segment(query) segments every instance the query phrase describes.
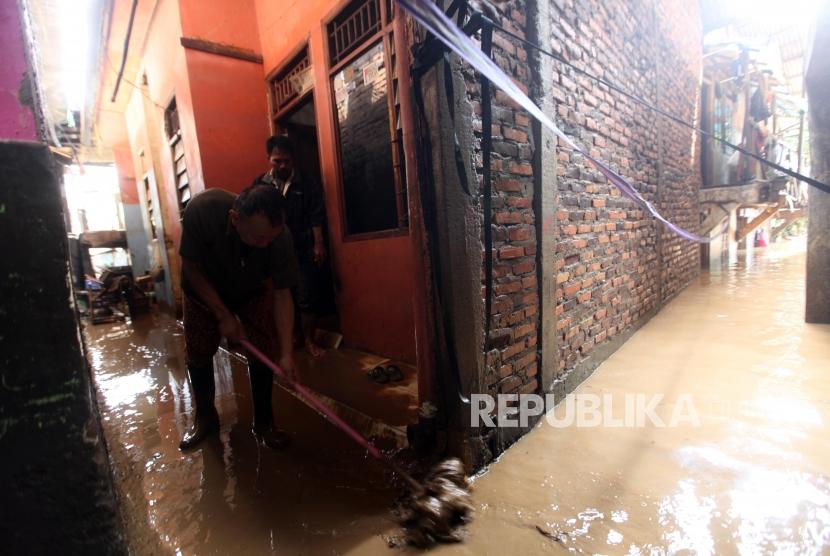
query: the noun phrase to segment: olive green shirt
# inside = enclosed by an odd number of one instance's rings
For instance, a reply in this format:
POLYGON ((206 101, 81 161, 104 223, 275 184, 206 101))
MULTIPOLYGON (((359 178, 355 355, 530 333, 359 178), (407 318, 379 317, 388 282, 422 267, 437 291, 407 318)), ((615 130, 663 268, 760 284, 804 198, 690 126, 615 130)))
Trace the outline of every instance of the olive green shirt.
MULTIPOLYGON (((195 195, 183 212, 181 241, 179 251, 182 258, 199 263, 207 278, 229 309, 233 310, 265 292, 269 277, 275 289, 291 288, 297 284, 299 275, 298 266, 291 235, 287 228, 270 244, 264 248, 251 247, 243 243, 230 220, 229 211, 233 206, 236 196, 228 191, 212 188, 195 195)), ((183 273, 182 280, 183 289, 189 296, 199 297, 183 273)))

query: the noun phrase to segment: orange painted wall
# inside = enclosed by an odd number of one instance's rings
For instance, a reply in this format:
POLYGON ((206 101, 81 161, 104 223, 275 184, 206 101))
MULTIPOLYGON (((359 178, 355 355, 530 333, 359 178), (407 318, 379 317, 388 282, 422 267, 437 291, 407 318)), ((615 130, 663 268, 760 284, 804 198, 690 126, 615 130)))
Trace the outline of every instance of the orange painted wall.
POLYGON ((339 7, 348 3, 341 0, 283 0, 279 1, 267 0, 255 0, 261 47, 266 74, 286 61, 286 57, 299 45, 307 40, 315 30, 322 30, 322 22, 338 12, 339 7))
POLYGON ((145 174, 152 173, 158 189, 159 207, 163 217, 164 243, 175 308, 179 310, 181 300, 180 277, 180 264, 177 254, 181 230, 170 149, 164 130, 164 110, 175 94, 179 111, 187 166, 194 192, 203 189, 201 163, 190 98, 184 52, 179 43, 181 31, 176 0, 160 0, 153 7, 145 6, 146 11, 136 17, 130 49, 137 49, 138 63, 133 65, 133 71, 125 74, 120 94, 129 98, 124 113, 137 186, 141 188, 145 174))
POLYGON ((112 147, 115 165, 118 173, 121 200, 123 204, 138 204, 139 200, 131 151, 128 144, 120 146, 112 147))
MULTIPOLYGON (((164 135, 163 112, 175 93, 192 193, 216 186, 238 192, 269 165, 262 145, 269 134, 270 121, 264 79, 303 44, 308 43, 315 74, 314 100, 318 124, 318 142, 331 236, 332 260, 341 285, 338 295, 341 323, 347 342, 372 351, 415 362, 415 267, 411 238, 407 235, 364 241, 344 241, 334 123, 325 48, 324 21, 339 11, 347 2, 328 0, 158 0, 157 4, 140 4, 130 51, 139 58, 138 69, 126 77, 138 85, 147 74, 146 98, 136 87, 125 85, 131 98, 125 113, 136 180, 139 184, 144 170, 154 169, 165 214, 165 233, 171 240, 171 272, 178 281, 177 250, 181 231, 174 182, 172 157, 164 135), (184 36, 232 46, 262 54, 263 65, 183 48, 179 40, 184 36)), ((116 33, 111 38, 111 54, 123 36, 116 33)), ((117 13, 124 13, 125 0, 117 0, 117 13)))
MULTIPOLYGON (((186 50, 186 59, 193 109, 201 154, 205 188, 218 187, 238 192, 248 186, 254 178, 269 168, 263 145, 269 134, 267 102, 261 64, 192 50, 186 50)), ((179 0, 183 36, 200 39, 249 51, 259 54, 260 47, 254 0, 179 0)))
POLYGON ((287 61, 303 43, 308 43, 315 76, 314 97, 318 131, 318 143, 329 225, 334 269, 342 287, 338 292, 338 304, 342 331, 346 342, 373 352, 416 362, 414 304, 419 302, 415 295, 415 268, 411 238, 407 235, 360 241, 344 241, 338 166, 332 98, 330 92, 324 23, 348 3, 340 0, 289 0, 280 2, 257 0, 256 4, 265 75, 269 74, 287 61))
MULTIPOLYGON (((259 53, 260 45, 254 0, 235 0, 231 2, 227 0, 179 0, 183 36, 197 38, 221 44, 229 45, 259 53)), ((284 0, 272 0, 272 4, 279 5, 283 4, 284 0)))
MULTIPOLYGON (((165 109, 175 95, 191 192, 195 194, 210 186, 239 191, 268 165, 262 146, 268 135, 267 104, 263 84, 262 65, 186 49, 181 46, 181 37, 186 36, 219 42, 253 50, 259 46, 253 2, 195 2, 184 0, 158 0, 157 5, 145 4, 137 11, 130 48, 138 60, 132 75, 126 72, 120 95, 129 97, 123 116, 125 141, 128 135, 135 180, 139 184, 146 172, 153 171, 159 191, 171 276, 178 291, 179 271, 178 250, 181 228, 172 155, 164 127, 165 109), (142 76, 146 76, 146 86, 142 92, 142 76)), ((105 114, 100 120, 104 127, 117 128, 105 114)), ((118 1, 116 14, 124 14, 123 1, 118 1)), ((117 42, 121 37, 112 36, 111 41, 117 42)))
POLYGON ((195 121, 202 161, 204 183, 207 188, 218 187, 237 192, 248 186, 256 176, 268 169, 269 165, 264 145, 269 133, 266 98, 261 65, 186 49, 186 56, 195 121))
POLYGON ((160 0, 159 8, 147 38, 142 60, 143 71, 147 77, 149 103, 145 103, 148 113, 147 118, 153 129, 147 130, 158 147, 154 153, 158 160, 157 178, 160 196, 163 196, 166 232, 174 242, 174 254, 178 252, 181 230, 172 156, 164 128, 164 111, 175 95, 185 153, 185 157, 192 194, 205 189, 201 147, 196 128, 195 117, 184 48, 180 45, 181 25, 177 0, 160 0))

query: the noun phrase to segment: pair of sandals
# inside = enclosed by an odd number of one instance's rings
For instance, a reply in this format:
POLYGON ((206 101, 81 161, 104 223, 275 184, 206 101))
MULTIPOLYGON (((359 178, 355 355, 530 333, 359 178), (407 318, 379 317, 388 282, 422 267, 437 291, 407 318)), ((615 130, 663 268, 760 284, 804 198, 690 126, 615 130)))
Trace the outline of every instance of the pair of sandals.
POLYGON ((395 365, 389 365, 385 367, 378 365, 371 371, 367 373, 367 377, 374 382, 380 384, 384 384, 390 382, 396 382, 404 379, 403 374, 399 367, 395 365))

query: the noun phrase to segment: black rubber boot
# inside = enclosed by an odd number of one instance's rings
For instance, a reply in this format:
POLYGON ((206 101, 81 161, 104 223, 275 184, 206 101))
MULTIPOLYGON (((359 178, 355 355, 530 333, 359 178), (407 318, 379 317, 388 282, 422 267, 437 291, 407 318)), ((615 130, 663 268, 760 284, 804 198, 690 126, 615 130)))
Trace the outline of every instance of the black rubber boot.
POLYGON ((283 449, 289 444, 289 437, 282 431, 273 426, 272 398, 273 374, 265 365, 257 361, 249 361, 249 374, 251 386, 254 414, 253 432, 258 442, 272 449, 283 449))
POLYGON ((272 401, 273 373, 263 364, 258 361, 249 361, 249 376, 253 403, 254 429, 259 430, 271 427, 273 418, 272 409, 272 401))
POLYGON ((195 415, 193 425, 184 435, 179 446, 181 450, 187 450, 195 447, 203 440, 211 434, 218 431, 219 425, 218 414, 214 405, 215 387, 212 361, 209 365, 188 365, 188 374, 191 386, 193 399, 195 406, 195 415))

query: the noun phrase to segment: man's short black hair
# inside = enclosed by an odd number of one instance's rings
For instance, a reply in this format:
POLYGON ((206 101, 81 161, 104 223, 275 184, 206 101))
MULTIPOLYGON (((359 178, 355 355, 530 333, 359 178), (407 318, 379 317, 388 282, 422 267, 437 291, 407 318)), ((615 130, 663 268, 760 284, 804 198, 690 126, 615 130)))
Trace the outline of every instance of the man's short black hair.
POLYGON ((270 222, 274 226, 278 226, 284 224, 285 208, 285 201, 283 196, 274 186, 265 184, 256 184, 247 188, 240 193, 234 201, 233 208, 242 218, 246 218, 259 214, 263 214, 270 222))
POLYGON ((288 136, 282 135, 273 135, 266 142, 267 155, 270 156, 274 149, 276 149, 286 154, 293 155, 295 147, 293 141, 288 136))

